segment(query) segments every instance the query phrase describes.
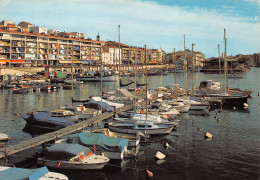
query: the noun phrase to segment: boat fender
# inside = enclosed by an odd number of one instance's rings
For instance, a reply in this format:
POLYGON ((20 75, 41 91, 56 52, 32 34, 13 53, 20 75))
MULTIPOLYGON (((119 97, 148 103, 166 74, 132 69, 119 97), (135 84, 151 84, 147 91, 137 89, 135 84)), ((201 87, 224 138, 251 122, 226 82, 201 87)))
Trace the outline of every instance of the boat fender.
POLYGON ((61 160, 58 164, 58 168, 59 168, 61 164, 61 160))
POLYGON ((84 106, 80 106, 80 110, 83 111, 84 111, 84 106))
POLYGON ((153 178, 153 173, 150 171, 146 169, 147 174, 149 178, 153 178))

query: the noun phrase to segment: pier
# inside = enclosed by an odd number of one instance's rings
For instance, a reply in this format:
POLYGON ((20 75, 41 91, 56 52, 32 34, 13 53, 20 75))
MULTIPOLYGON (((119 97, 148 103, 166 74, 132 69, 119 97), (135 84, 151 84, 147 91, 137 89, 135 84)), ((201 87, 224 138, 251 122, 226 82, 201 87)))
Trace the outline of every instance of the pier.
POLYGON ((102 113, 102 115, 99 115, 86 120, 78 123, 74 124, 71 126, 52 132, 30 139, 21 142, 4 148, 0 148, 0 158, 5 158, 8 156, 13 154, 35 146, 40 145, 44 143, 64 136, 84 129, 85 128, 98 123, 109 118, 114 117, 115 113, 121 111, 126 111, 132 109, 132 105, 128 105, 116 110, 116 112, 109 112, 102 113))

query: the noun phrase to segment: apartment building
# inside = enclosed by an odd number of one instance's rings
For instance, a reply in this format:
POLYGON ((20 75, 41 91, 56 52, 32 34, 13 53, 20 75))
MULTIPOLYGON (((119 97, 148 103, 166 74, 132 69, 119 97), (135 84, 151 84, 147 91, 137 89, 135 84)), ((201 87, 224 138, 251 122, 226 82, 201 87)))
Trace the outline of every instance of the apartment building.
POLYGON ((96 41, 88 39, 78 39, 69 34, 65 36, 57 35, 48 35, 37 33, 23 32, 19 31, 5 30, 3 27, 0 31, 0 64, 19 64, 36 66, 41 65, 49 65, 68 64, 72 63, 72 61, 76 64, 87 64, 92 61, 100 62, 101 58, 101 41, 96 41))
MULTIPOLYGON (((203 53, 199 52, 193 52, 192 54, 192 51, 188 49, 186 49, 184 53, 184 51, 177 51, 176 54, 176 59, 179 60, 184 61, 186 59, 188 66, 189 67, 191 67, 192 63, 192 58, 194 55, 194 64, 195 66, 199 66, 201 67, 203 66, 203 62, 205 59, 205 55, 203 53)), ((181 63, 184 65, 185 63, 186 62, 181 63)))

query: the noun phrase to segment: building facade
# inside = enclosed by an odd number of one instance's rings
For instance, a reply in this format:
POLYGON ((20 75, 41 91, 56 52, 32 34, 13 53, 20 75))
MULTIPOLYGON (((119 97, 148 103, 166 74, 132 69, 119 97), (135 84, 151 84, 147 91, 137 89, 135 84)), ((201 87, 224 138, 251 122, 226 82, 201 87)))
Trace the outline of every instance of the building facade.
POLYGON ((13 64, 20 63, 29 64, 33 66, 46 65, 71 64, 73 60, 74 64, 87 64, 91 61, 100 62, 101 58, 101 41, 88 40, 84 39, 79 39, 71 37, 65 37, 57 35, 47 35, 36 33, 23 32, 15 31, 8 31, 0 28, 0 64, 13 64))

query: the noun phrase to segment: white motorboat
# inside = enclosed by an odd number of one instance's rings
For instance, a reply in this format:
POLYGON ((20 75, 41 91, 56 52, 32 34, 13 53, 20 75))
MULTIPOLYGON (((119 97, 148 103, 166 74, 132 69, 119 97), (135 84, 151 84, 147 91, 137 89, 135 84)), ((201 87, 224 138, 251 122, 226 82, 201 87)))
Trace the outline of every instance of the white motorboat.
POLYGON ((41 180, 68 180, 68 177, 60 173, 52 172, 48 171, 47 167, 44 167, 36 169, 30 169, 18 168, 12 167, 0 166, 0 179, 3 180, 11 180, 24 179, 28 179, 32 180, 36 179, 41 180))
POLYGON ((197 114, 204 115, 209 114, 210 104, 207 102, 202 102, 189 99, 179 98, 178 97, 177 102, 183 102, 181 103, 190 105, 189 112, 189 114, 197 114))
POLYGON ((0 142, 3 141, 8 141, 8 140, 12 138, 6 134, 5 134, 1 132, 0 133, 0 142))
POLYGON ((129 134, 135 134, 139 131, 143 133, 144 134, 154 135, 169 134, 175 126, 170 124, 155 123, 151 122, 147 122, 141 123, 137 121, 136 123, 108 123, 108 128, 112 131, 129 134))
POLYGON ((64 83, 67 85, 71 85, 73 81, 73 85, 75 86, 79 85, 78 86, 83 84, 83 81, 79 81, 75 79, 71 80, 73 79, 66 79, 68 80, 64 80, 64 83))
POLYGON ((169 101, 166 100, 167 103, 172 106, 177 110, 179 110, 180 113, 187 113, 189 111, 190 107, 190 105, 189 104, 185 104, 181 102, 177 102, 174 100, 167 100, 169 101))
POLYGON ((109 160, 109 158, 102 156, 97 155, 93 153, 90 149, 84 146, 82 146, 78 144, 73 144, 62 143, 58 144, 55 144, 48 148, 46 155, 46 157, 42 157, 37 159, 37 164, 42 165, 53 168, 68 169, 88 170, 93 169, 102 169, 109 160))
POLYGON ((81 105, 72 105, 68 106, 66 105, 62 107, 59 108, 62 110, 69 110, 77 114, 78 114, 80 120, 83 120, 91 118, 96 116, 100 114, 101 114, 101 110, 94 109, 90 108, 86 108, 85 106, 81 105))

